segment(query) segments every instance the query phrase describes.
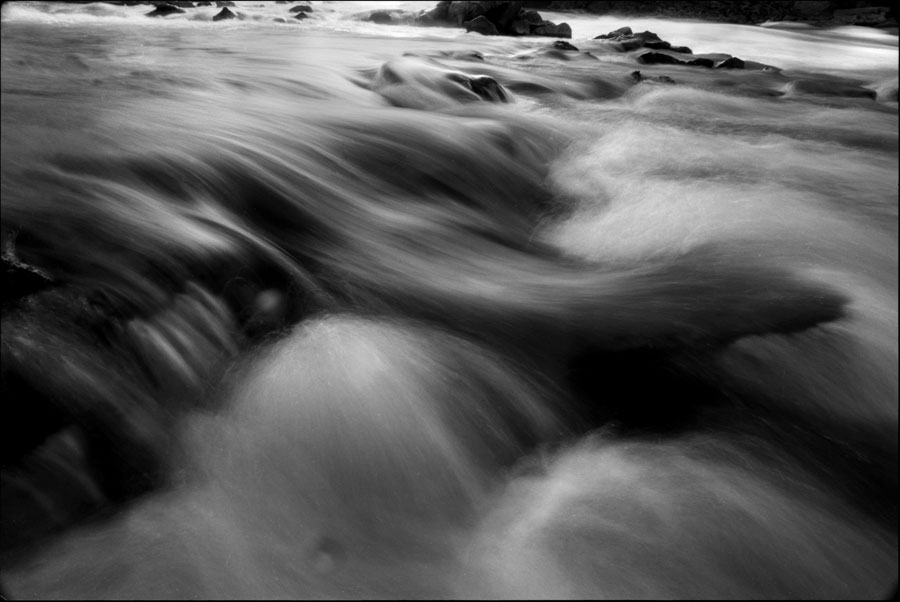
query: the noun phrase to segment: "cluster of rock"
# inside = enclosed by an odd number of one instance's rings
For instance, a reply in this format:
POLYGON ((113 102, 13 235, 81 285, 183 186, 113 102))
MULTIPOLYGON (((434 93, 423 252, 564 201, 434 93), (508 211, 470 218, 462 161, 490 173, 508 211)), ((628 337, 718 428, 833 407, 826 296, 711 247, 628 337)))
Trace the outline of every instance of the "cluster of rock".
MULTIPOLYGON (((684 46, 674 46, 670 43, 659 38, 658 34, 648 31, 634 33, 630 27, 624 27, 608 33, 596 36, 594 40, 601 40, 615 50, 622 52, 628 52, 645 48, 649 50, 637 56, 637 60, 643 64, 662 64, 692 66, 722 69, 743 69, 747 67, 747 62, 737 57, 726 55, 715 58, 704 56, 695 57, 691 49, 684 46)), ((753 64, 758 68, 768 68, 764 65, 753 64)))
POLYGON ((614 14, 624 16, 651 16, 747 24, 757 24, 769 21, 802 21, 822 26, 839 25, 857 25, 890 28, 897 28, 897 15, 892 3, 882 0, 869 1, 813 0, 712 1, 688 0, 673 2, 650 0, 610 0, 606 1, 563 1, 529 2, 532 6, 556 11, 579 10, 597 14, 614 14))
MULTIPOLYGON (((215 21, 244 18, 242 13, 228 9, 237 7, 234 1, 228 0, 206 1, 172 0, 111 0, 104 3, 125 6, 149 5, 155 8, 151 11, 145 14, 150 17, 164 17, 176 14, 187 13, 186 9, 216 6, 222 9, 211 19, 215 21)), ((307 2, 301 2, 288 11, 293 14, 293 18, 299 20, 305 19, 313 9, 307 2)), ((284 18, 276 18, 275 21, 286 22, 284 18)), ((286 5, 286 1, 277 3, 286 5)))
POLYGON ((572 38, 572 28, 566 23, 557 24, 546 20, 536 11, 526 7, 527 2, 517 1, 440 1, 433 10, 412 12, 398 10, 377 10, 361 14, 360 19, 382 24, 404 24, 424 26, 438 26, 463 27, 468 31, 480 33, 485 35, 532 36, 543 36, 565 38, 572 38))

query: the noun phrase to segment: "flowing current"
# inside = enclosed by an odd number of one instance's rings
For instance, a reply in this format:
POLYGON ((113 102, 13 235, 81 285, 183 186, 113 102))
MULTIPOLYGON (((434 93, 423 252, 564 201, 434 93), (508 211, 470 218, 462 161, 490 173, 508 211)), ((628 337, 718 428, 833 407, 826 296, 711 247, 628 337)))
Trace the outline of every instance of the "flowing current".
POLYGON ((897 582, 898 290, 898 47, 896 35, 856 26, 827 30, 547 13, 543 17, 572 25, 574 51, 554 48, 552 38, 487 37, 453 28, 377 25, 357 18, 369 9, 431 9, 434 3, 318 2, 302 22, 276 2, 237 3, 242 19, 214 22, 215 6, 150 20, 148 6, 11 2, 2 8, 2 222, 4 262, 1 588, 10 598, 887 598, 897 582), (623 26, 650 31, 701 56, 726 53, 747 61, 747 70, 646 64, 594 37, 623 26))

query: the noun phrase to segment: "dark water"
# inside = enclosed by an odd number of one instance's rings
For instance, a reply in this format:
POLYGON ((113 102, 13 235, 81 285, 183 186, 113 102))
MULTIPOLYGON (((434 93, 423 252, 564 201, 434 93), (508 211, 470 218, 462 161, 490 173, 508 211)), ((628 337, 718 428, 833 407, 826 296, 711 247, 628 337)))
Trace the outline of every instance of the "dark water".
POLYGON ((274 23, 289 7, 269 2, 243 6, 245 21, 211 23, 212 7, 161 20, 145 19, 146 7, 7 3, 2 20, 2 208, 4 256, 42 290, 23 299, 5 292, 3 323, 2 587, 13 598, 104 598, 579 597, 583 598, 884 597, 897 580, 897 294, 898 230, 897 37, 857 27, 826 31, 553 15, 572 24, 577 53, 554 50, 546 39, 487 38, 457 30, 375 26, 351 18, 374 3, 318 3, 304 23, 274 23), (644 65, 591 39, 626 24, 703 53, 725 52, 778 69, 731 71, 644 65), (634 80, 638 68, 645 77, 670 76, 677 84, 634 80))

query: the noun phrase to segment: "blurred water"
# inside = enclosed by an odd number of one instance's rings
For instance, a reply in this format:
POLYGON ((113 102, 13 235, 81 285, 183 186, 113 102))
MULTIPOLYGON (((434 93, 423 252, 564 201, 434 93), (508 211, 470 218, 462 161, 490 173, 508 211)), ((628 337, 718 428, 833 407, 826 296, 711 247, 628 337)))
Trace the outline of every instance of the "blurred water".
MULTIPOLYGON (((867 29, 804 30, 546 13, 546 19, 570 22, 579 54, 557 51, 543 38, 489 38, 449 28, 374 25, 353 17, 371 8, 429 9, 433 3, 320 2, 303 22, 277 23, 291 5, 268 2, 240 3, 245 19, 212 23, 213 6, 158 20, 144 17, 149 8, 19 2, 4 4, 2 26, 2 219, 5 251, 55 278, 64 290, 3 314, 4 368, 66 416, 101 416, 99 431, 123 432, 138 452, 116 441, 99 456, 162 455, 167 489, 28 555, 9 543, 46 530, 10 520, 4 526, 3 586, 18 597, 508 597, 879 596, 896 581, 898 148, 897 37, 867 29), (779 69, 730 71, 637 63, 635 53, 617 54, 592 37, 627 25, 703 53, 727 53, 779 69), (696 424, 660 435, 655 416, 684 415, 705 394, 715 401, 696 424), (634 81, 634 72, 673 77, 676 85, 634 81)), ((108 492, 61 493, 34 476, 50 468, 4 467, 4 512, 37 506, 35 521, 70 527, 75 496, 93 509, 108 492)), ((4 437, 16 436, 19 400, 5 403, 4 437)), ((91 449, 91 427, 58 445, 91 449)))

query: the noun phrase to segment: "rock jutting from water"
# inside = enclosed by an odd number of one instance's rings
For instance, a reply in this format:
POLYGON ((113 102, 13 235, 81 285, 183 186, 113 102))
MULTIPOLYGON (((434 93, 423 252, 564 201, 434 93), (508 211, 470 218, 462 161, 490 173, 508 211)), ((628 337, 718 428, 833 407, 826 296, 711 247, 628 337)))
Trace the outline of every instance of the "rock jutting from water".
POLYGON ((237 18, 237 15, 226 7, 223 7, 220 12, 213 16, 212 20, 215 21, 237 18))
POLYGON ((164 3, 156 6, 155 10, 151 11, 145 15, 149 17, 165 17, 174 14, 185 13, 186 11, 170 3, 164 3))
POLYGON ((360 14, 358 18, 380 24, 401 24, 408 25, 458 27, 485 35, 526 36, 538 36, 568 38, 572 37, 571 27, 565 23, 558 24, 545 20, 537 11, 527 9, 524 1, 440 1, 433 10, 414 12, 409 11, 380 9, 360 14))
POLYGON ((645 49, 649 50, 637 56, 637 61, 642 64, 654 64, 677 65, 722 69, 776 69, 770 66, 743 60, 737 57, 725 54, 695 56, 690 48, 683 46, 674 46, 669 42, 661 39, 656 33, 648 31, 634 33, 631 27, 625 26, 608 33, 595 36, 594 40, 598 40, 606 47, 618 52, 629 52, 645 49))

